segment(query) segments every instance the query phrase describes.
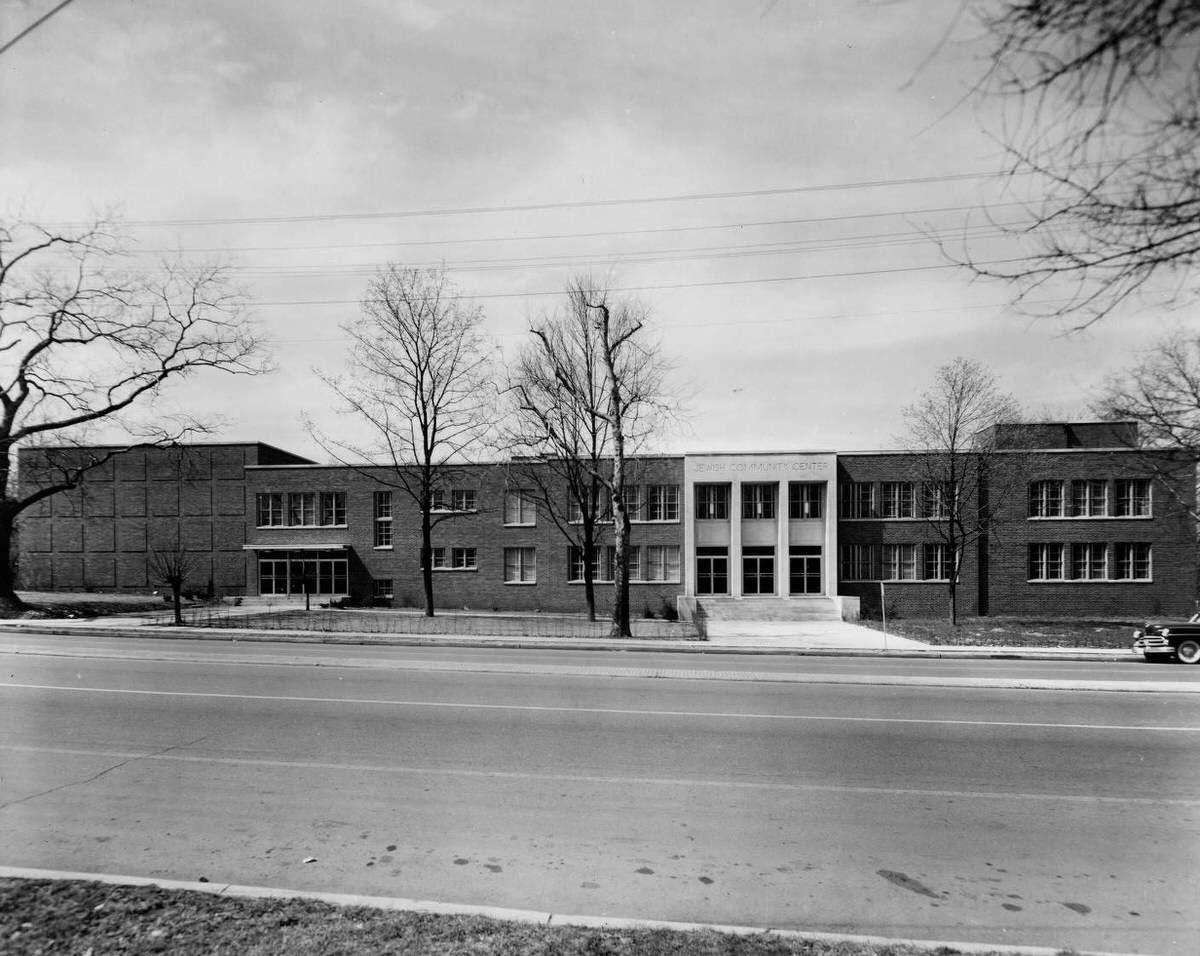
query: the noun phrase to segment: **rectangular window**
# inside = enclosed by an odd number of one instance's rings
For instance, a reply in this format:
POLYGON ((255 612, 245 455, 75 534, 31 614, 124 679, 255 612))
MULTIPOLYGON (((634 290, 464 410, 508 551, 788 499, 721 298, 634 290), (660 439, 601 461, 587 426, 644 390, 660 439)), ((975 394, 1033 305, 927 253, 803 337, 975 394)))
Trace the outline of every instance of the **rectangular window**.
POLYGON ((391 490, 374 492, 374 548, 389 548, 393 546, 392 510, 391 490))
POLYGON ((536 583, 536 552, 534 547, 504 548, 504 579, 506 583, 514 583, 529 584, 536 583))
POLYGON ((1072 482, 1072 515, 1078 517, 1100 517, 1107 515, 1107 482, 1102 480, 1077 480, 1072 482))
POLYGON ((844 485, 842 489, 842 517, 851 519, 858 518, 872 518, 877 517, 875 499, 875 484, 870 482, 851 482, 844 485))
POLYGON ((630 521, 642 521, 642 504, 641 487, 637 485, 626 485, 623 490, 622 503, 627 516, 630 521))
POLYGON ((463 512, 474 512, 478 510, 477 505, 478 501, 476 489, 453 489, 451 495, 451 506, 454 511, 463 512))
POLYGON ((642 581, 675 582, 680 579, 679 546, 666 546, 650 545, 645 547, 645 564, 642 581))
POLYGON ((392 600, 394 597, 394 592, 393 579, 374 579, 373 594, 375 599, 380 600, 392 600))
POLYGON ((282 526, 284 521, 283 495, 279 493, 259 493, 257 497, 257 515, 256 522, 259 527, 282 526))
POLYGON ((726 484, 696 484, 695 489, 695 518, 702 520, 729 520, 729 508, 730 486, 726 484))
POLYGON ((626 556, 626 562, 627 576, 629 581, 638 581, 642 580, 641 548, 636 546, 627 547, 626 556))
POLYGON ((877 550, 875 546, 862 544, 841 545, 841 576, 844 581, 865 581, 876 580, 878 575, 875 569, 877 550))
POLYGON ((431 565, 434 570, 438 570, 447 568, 447 551, 445 547, 432 547, 430 552, 431 554, 431 565))
POLYGON ((473 570, 477 569, 477 549, 474 547, 455 547, 451 549, 451 566, 457 570, 473 570))
POLYGON ((916 548, 914 544, 883 544, 882 549, 882 579, 887 580, 916 580, 916 564, 915 560, 916 548))
POLYGON ((881 483, 881 502, 880 517, 887 519, 909 518, 913 517, 913 485, 909 482, 889 482, 881 483))
POLYGON ((1151 545, 1144 543, 1116 543, 1114 547, 1115 556, 1114 565, 1114 578, 1121 580, 1136 580, 1147 581, 1152 579, 1151 566, 1151 545))
MULTIPOLYGON (((614 580, 615 574, 615 547, 610 545, 601 547, 595 547, 593 551, 592 570, 593 582, 610 582, 614 580)), ((583 548, 573 545, 569 550, 569 581, 574 582, 582 582, 584 578, 583 548)))
POLYGON ((325 526, 346 526, 346 496, 344 492, 322 492, 319 497, 320 505, 320 525, 325 526))
POLYGON ((936 520, 949 518, 951 516, 955 498, 955 485, 950 482, 935 481, 922 483, 922 513, 923 517, 936 520))
POLYGON ((774 519, 776 515, 778 485, 773 483, 746 483, 741 486, 742 512, 742 519, 774 519))
POLYGON ((317 494, 313 492, 303 492, 297 493, 293 492, 288 494, 288 505, 289 513, 288 524, 294 526, 315 526, 317 522, 317 494))
POLYGON ((949 557, 950 552, 947 543, 927 543, 922 546, 923 554, 922 578, 927 580, 949 581, 951 573, 949 557))
POLYGON ((509 525, 531 526, 536 523, 536 508, 530 492, 523 490, 509 490, 505 496, 504 524, 509 525))
POLYGON ((677 485, 669 484, 667 485, 649 485, 646 489, 646 521, 679 521, 679 489, 677 485))
POLYGON ((1058 543, 1031 543, 1028 547, 1028 568, 1029 580, 1036 581, 1055 581, 1064 579, 1064 557, 1065 545, 1058 543))
POLYGON ((1114 515, 1122 517, 1149 517, 1151 513, 1151 484, 1149 479, 1118 479, 1115 483, 1115 502, 1114 515))
POLYGON ((1071 578, 1079 580, 1103 580, 1107 578, 1107 548, 1105 544, 1089 543, 1073 543, 1071 547, 1071 578))
POLYGON ((822 502, 824 485, 820 483, 798 482, 789 482, 788 494, 789 520, 818 519, 822 517, 822 502))
POLYGON ((1029 487, 1029 517, 1036 518, 1055 518, 1064 516, 1064 483, 1060 480, 1044 480, 1031 483, 1029 487))

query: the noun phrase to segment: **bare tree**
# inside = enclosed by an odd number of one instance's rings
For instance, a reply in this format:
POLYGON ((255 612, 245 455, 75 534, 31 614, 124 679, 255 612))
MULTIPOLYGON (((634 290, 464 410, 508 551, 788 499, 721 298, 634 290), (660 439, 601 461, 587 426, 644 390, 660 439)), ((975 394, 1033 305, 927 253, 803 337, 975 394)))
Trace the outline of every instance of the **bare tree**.
POLYGON ((441 508, 444 496, 463 472, 461 468, 484 438, 494 420, 496 404, 491 365, 491 350, 482 331, 483 311, 462 298, 442 269, 410 269, 391 263, 382 268, 370 284, 362 303, 362 319, 341 326, 350 341, 349 371, 341 376, 318 373, 344 404, 341 410, 365 425, 368 439, 364 442, 334 438, 310 425, 310 430, 325 449, 346 464, 409 497, 421 517, 420 567, 422 571, 425 615, 434 616, 432 551, 435 526, 462 513, 453 507, 441 508), (366 462, 385 461, 386 477, 366 462))
MULTIPOLYGON (((211 429, 211 423, 169 414, 156 405, 151 421, 138 421, 131 413, 159 398, 166 383, 208 370, 251 375, 265 370, 259 342, 246 316, 247 303, 220 266, 167 262, 150 271, 133 267, 117 228, 106 221, 78 231, 55 231, 22 222, 0 222, 0 490, 0 554, 8 554, 15 521, 24 510, 51 496, 78 486, 86 475, 128 447, 171 444, 211 429), (129 444, 86 450, 87 428, 101 422, 126 434, 129 444), (17 450, 56 445, 24 459, 20 483, 15 474, 17 450)), ((0 614, 21 608, 9 562, 0 562, 0 614)))
POLYGON ((904 409, 908 443, 921 452, 917 459, 921 488, 921 515, 945 548, 950 622, 957 623, 957 592, 965 549, 995 530, 1005 501, 1017 488, 1017 482, 1005 480, 1008 473, 999 460, 997 423, 1016 421, 1019 411, 1014 398, 1000 391, 992 372, 982 364, 960 357, 937 371, 932 387, 913 405, 904 409))
MULTIPOLYGON (((1093 411, 1106 420, 1137 422, 1137 447, 1142 451, 1141 462, 1171 490, 1182 490, 1178 483, 1181 461, 1193 463, 1200 460, 1200 335, 1178 328, 1152 345, 1133 366, 1107 377, 1093 411)), ((1175 496, 1194 518, 1200 518, 1191 488, 1175 496)))
POLYGON ((507 391, 511 407, 501 438, 514 460, 510 467, 515 482, 535 494, 538 506, 582 556, 585 599, 589 620, 596 620, 594 556, 603 545, 609 510, 600 476, 609 472, 611 427, 602 409, 608 399, 606 389, 607 375, 599 354, 599 334, 585 298, 570 289, 565 309, 534 322, 530 340, 522 349, 508 376, 507 391))
POLYGON ((1090 0, 1003 0, 998 4, 976 3, 992 44, 991 67, 980 88, 1004 99, 1006 123, 1002 132, 1014 174, 1033 174, 1034 199, 1028 204, 1033 223, 1002 227, 1021 244, 1022 255, 1013 267, 970 264, 978 274, 1004 279, 1015 286, 1018 302, 1028 303, 1030 292, 1049 291, 1055 298, 1048 312, 1085 327, 1160 278, 1179 284, 1165 287, 1168 298, 1177 298, 1200 257, 1200 6, 1191 0, 1128 0, 1119 3, 1090 0))
POLYGON ((522 354, 510 382, 510 392, 517 397, 512 440, 546 468, 546 474, 562 480, 580 518, 577 530, 558 502, 549 510, 559 528, 582 549, 589 613, 594 615, 593 558, 601 541, 603 525, 611 518, 614 545, 612 635, 631 636, 628 564, 630 519, 625 498, 634 454, 674 413, 664 386, 669 366, 656 345, 648 341, 645 308, 636 302, 614 301, 590 279, 578 278, 567 287, 567 304, 561 312, 534 324, 532 341, 522 354))
POLYGON ((148 562, 148 569, 153 577, 170 588, 173 601, 174 619, 173 623, 178 626, 183 625, 182 610, 182 591, 188 579, 200 565, 199 556, 185 548, 177 538, 172 546, 151 551, 148 562))

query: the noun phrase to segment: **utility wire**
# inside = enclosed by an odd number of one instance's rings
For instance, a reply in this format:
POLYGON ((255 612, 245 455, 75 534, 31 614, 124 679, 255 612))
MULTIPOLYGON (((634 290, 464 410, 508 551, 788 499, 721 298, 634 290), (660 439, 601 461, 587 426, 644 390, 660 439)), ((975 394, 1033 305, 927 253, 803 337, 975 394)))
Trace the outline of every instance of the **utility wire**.
POLYGON ((245 224, 276 224, 471 215, 510 212, 521 212, 656 204, 725 199, 754 198, 816 192, 864 189, 890 186, 940 183, 991 178, 997 175, 991 171, 930 176, 736 191, 590 200, 579 200, 548 203, 463 207, 448 207, 399 211, 229 218, 163 219, 128 220, 125 225, 133 227, 160 226, 195 226, 245 224))
POLYGON ((74 0, 64 0, 35 21, 15 36, 0 47, 0 54, 4 53, 19 41, 61 10, 70 4, 74 0))

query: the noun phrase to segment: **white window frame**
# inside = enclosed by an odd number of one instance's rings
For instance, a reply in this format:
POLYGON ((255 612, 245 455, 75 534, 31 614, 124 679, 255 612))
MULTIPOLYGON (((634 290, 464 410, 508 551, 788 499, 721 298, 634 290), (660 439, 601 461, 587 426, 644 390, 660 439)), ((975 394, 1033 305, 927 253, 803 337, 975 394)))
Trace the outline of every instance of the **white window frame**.
POLYGON ((881 483, 879 517, 883 519, 908 519, 914 517, 913 504, 913 482, 901 481, 885 481, 881 483))
POLYGON ((509 527, 530 527, 536 525, 536 504, 529 491, 525 489, 515 489, 505 492, 504 526, 509 527))
POLYGON ((679 486, 675 484, 652 484, 646 486, 646 509, 645 522, 679 522, 679 486))
POLYGON ((537 574, 536 559, 536 548, 530 546, 504 547, 504 580, 506 585, 536 585, 537 574))

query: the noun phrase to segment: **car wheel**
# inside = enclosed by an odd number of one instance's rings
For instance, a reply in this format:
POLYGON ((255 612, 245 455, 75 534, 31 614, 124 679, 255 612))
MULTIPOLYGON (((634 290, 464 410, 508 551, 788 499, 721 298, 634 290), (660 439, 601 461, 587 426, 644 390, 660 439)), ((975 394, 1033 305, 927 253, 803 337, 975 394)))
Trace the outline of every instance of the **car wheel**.
POLYGON ((1190 664, 1195 664, 1200 663, 1200 643, 1195 640, 1185 640, 1179 644, 1176 650, 1176 657, 1181 663, 1190 664))

